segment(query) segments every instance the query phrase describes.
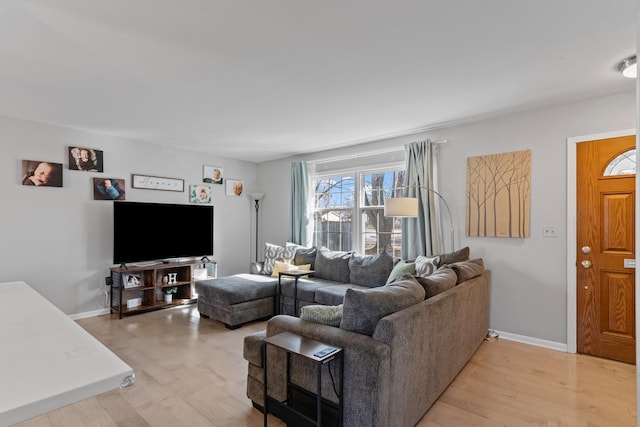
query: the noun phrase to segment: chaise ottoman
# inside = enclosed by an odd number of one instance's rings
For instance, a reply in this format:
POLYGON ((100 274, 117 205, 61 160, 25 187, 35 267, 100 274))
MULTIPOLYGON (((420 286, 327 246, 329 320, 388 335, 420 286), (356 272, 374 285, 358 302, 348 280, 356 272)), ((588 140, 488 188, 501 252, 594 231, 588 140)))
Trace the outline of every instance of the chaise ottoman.
POLYGON ((197 307, 201 317, 210 318, 220 321, 229 329, 235 329, 248 322, 272 316, 274 312, 274 303, 278 281, 277 277, 252 274, 238 274, 214 279, 197 281, 195 286, 198 297, 197 307))

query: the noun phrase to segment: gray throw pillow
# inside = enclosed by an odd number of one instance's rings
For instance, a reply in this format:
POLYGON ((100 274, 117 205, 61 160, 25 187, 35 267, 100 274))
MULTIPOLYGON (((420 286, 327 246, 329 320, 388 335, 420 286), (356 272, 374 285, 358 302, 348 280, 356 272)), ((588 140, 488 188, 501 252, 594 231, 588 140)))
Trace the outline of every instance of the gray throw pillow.
POLYGON ((323 247, 318 250, 314 264, 315 276, 322 279, 345 283, 349 283, 350 278, 349 271, 349 262, 352 252, 336 251, 332 251, 325 247, 323 247))
POLYGON ((470 250, 469 247, 466 247, 449 253, 441 254, 440 259, 438 267, 448 264, 470 260, 469 259, 470 250))
POLYGON ((427 299, 438 294, 454 287, 457 282, 457 276, 453 269, 446 266, 444 266, 435 271, 434 273, 426 277, 416 277, 416 279, 425 290, 425 299, 427 299))
POLYGON ((349 283, 369 287, 377 287, 385 284, 393 268, 393 257, 385 251, 377 255, 364 256, 359 254, 354 253, 349 260, 350 279, 349 283))
POLYGON ((416 268, 414 262, 408 262, 401 259, 394 267, 391 272, 387 280, 387 284, 392 282, 402 276, 407 274, 416 276, 416 268))
POLYGON ((481 275, 484 271, 484 265, 482 259, 475 259, 477 260, 459 262, 447 265, 449 267, 456 273, 457 277, 457 284, 476 277, 481 275))
POLYGON ((340 326, 343 310, 343 305, 341 304, 336 306, 314 305, 309 305, 301 307, 300 319, 312 322, 336 327, 340 326))
POLYGON ((401 280, 380 287, 362 290, 350 288, 346 291, 344 299, 342 320, 339 328, 372 336, 379 320, 388 315, 423 301, 425 296, 425 292, 421 285, 412 276, 407 276, 401 280))

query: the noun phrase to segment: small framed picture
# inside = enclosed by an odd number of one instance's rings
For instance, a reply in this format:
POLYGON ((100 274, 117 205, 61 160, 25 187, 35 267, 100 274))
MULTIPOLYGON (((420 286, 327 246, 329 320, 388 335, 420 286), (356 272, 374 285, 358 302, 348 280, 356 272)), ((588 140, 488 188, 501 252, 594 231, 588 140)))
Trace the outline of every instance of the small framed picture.
POLYGON ((93 178, 94 200, 125 200, 125 180, 117 178, 93 178))
POLYGON ((223 184, 223 168, 215 166, 203 165, 203 183, 223 184))
POLYGON ((22 160, 22 185, 29 186, 40 186, 63 187, 62 164, 44 161, 22 160))
POLYGON ((193 203, 206 204, 211 202, 211 187, 204 185, 190 185, 190 202, 193 203))
POLYGON ((70 170, 98 172, 103 172, 103 151, 90 148, 80 147, 69 147, 68 154, 68 159, 69 163, 68 166, 70 170))
POLYGON ((125 288, 132 288, 139 287, 143 285, 142 273, 122 273, 122 281, 124 285, 125 288))
POLYGON ((229 196, 241 196, 243 193, 243 180, 227 179, 226 182, 226 195, 229 196))

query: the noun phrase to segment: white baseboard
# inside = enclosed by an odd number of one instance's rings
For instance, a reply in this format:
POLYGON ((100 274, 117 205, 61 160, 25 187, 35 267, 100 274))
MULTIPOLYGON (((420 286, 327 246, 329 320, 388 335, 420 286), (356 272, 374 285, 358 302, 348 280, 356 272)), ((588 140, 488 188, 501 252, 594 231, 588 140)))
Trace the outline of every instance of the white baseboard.
POLYGON ((566 352, 569 350, 566 344, 531 337, 500 331, 494 330, 494 332, 498 334, 500 338, 508 340, 522 343, 536 346, 559 351, 566 352))
POLYGON ((109 308, 106 308, 102 309, 88 312, 80 313, 69 315, 69 317, 73 320, 77 320, 85 318, 87 318, 110 313, 110 309, 109 308))

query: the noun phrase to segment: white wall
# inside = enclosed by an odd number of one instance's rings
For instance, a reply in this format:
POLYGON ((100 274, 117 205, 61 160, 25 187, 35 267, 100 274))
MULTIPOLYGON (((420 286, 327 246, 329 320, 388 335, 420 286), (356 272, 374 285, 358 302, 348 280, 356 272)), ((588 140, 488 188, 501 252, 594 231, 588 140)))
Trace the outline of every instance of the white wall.
MULTIPOLYGON (((126 179, 126 200, 188 204, 188 193, 131 189, 131 173, 183 178, 186 186, 201 183, 203 164, 222 166, 226 177, 244 180, 245 192, 255 191, 257 165, 251 163, 97 134, 72 130, 8 118, 0 117, 0 193, 2 197, 0 212, 0 281, 24 280, 67 314, 86 313, 103 309, 104 277, 108 275, 112 260, 112 201, 93 201, 92 177, 113 177, 126 179), (22 159, 52 161, 64 164, 63 188, 21 186, 20 181, 22 159), (67 146, 86 146, 104 151, 105 174, 67 170, 67 146)), ((214 257, 219 263, 219 274, 224 275, 247 271, 249 263, 253 257, 251 228, 252 206, 247 197, 226 197, 223 186, 217 184, 213 187, 214 223, 214 257)), ((197 225, 184 223, 184 231, 197 237, 197 225)))
MULTIPOLYGON (((440 187, 451 208, 456 224, 456 247, 470 246, 473 257, 483 257, 488 268, 492 269, 491 314, 489 326, 493 329, 562 345, 566 344, 566 250, 566 141, 568 137, 604 132, 635 127, 636 104, 634 91, 587 101, 505 116, 439 130, 300 157, 295 159, 314 160, 399 146, 421 139, 447 139, 447 143, 441 146, 439 160, 440 187), (466 157, 532 148, 531 219, 530 237, 523 239, 489 238, 470 238, 464 236, 466 172, 466 157), (542 225, 554 225, 558 227, 558 238, 542 238, 542 225)), ((286 190, 290 184, 290 159, 259 164, 258 172, 267 189, 261 220, 270 226, 263 230, 262 241, 283 243, 288 237, 289 194, 286 190)))

